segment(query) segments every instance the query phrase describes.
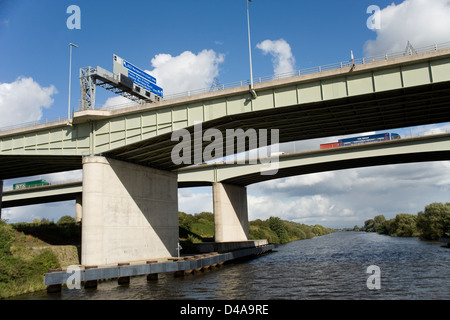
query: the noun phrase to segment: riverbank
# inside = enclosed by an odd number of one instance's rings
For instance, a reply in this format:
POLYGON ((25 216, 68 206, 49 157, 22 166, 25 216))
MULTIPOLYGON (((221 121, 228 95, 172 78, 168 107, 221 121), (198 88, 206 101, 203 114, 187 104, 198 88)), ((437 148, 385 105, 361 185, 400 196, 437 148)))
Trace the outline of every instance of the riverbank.
POLYGON ((39 291, 43 289, 43 274, 50 269, 61 266, 58 260, 57 249, 36 238, 16 231, 9 225, 0 221, 0 299, 9 297, 29 292, 39 291))
POLYGON ((424 211, 417 212, 417 215, 405 213, 397 214, 394 218, 387 220, 385 219, 384 215, 378 215, 371 219, 366 220, 363 227, 354 226, 353 231, 359 231, 374 232, 387 235, 394 237, 417 237, 422 240, 433 241, 438 241, 442 238, 450 237, 450 203, 431 203, 425 207, 424 211))
MULTIPOLYGON (((265 220, 258 219, 249 222, 249 240, 255 240, 266 239, 273 244, 284 244, 293 241, 307 239, 331 233, 335 231, 334 229, 326 228, 320 225, 307 225, 290 221, 283 220, 277 217, 271 217, 265 220)), ((209 212, 204 212, 192 215, 181 212, 179 214, 180 238, 188 247, 190 242, 192 243, 209 242, 214 241, 214 214, 209 212)))

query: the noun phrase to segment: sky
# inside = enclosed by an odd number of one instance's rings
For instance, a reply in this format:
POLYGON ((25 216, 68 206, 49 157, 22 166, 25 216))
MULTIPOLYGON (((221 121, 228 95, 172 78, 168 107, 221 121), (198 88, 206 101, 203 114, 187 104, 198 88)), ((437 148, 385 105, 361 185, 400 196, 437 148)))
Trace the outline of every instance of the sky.
MULTIPOLYGON (((78 109, 80 98, 79 69, 88 66, 98 66, 112 71, 114 53, 127 60, 154 76, 166 95, 211 87, 215 83, 226 84, 250 79, 247 15, 247 0, 144 1, 8 0, 0 0, 0 129, 39 120, 64 118, 68 116, 69 72, 71 68, 70 113, 78 109), (70 68, 69 42, 74 44, 70 68), (72 4, 80 10, 72 11, 72 4)), ((252 64, 254 78, 350 60, 351 52, 358 58, 393 52, 404 52, 408 41, 416 48, 450 41, 450 0, 370 0, 311 1, 285 0, 281 1, 253 0, 249 5, 252 64)), ((248 186, 249 220, 266 219, 272 216, 307 224, 317 224, 337 228, 359 226, 380 213, 388 219, 399 213, 418 213, 429 203, 450 201, 450 162, 431 162, 333 171, 274 180, 248 186)), ((1 210, 2 217, 12 222, 46 218, 57 221, 61 215, 75 215, 74 201, 1 210)), ((212 210, 212 188, 179 189, 179 210, 192 214, 212 210)), ((404 136, 439 133, 450 130, 450 124, 437 124, 429 126, 395 129, 404 136)), ((281 146, 283 152, 317 149, 320 143, 334 141, 337 136, 281 146)), ((123 104, 129 101, 99 88, 96 100, 97 107, 123 104)), ((41 176, 52 183, 81 179, 80 171, 41 176)), ((5 181, 5 189, 11 188, 14 182, 29 180, 36 177, 25 177, 20 179, 5 181)))

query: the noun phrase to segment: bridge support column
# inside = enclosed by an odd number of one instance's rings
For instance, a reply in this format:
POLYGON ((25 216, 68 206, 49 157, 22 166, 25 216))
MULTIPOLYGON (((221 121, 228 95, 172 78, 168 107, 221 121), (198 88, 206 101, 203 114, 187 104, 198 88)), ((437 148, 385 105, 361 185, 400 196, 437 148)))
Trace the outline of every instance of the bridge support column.
POLYGON ((82 219, 82 195, 77 195, 76 198, 76 205, 75 212, 76 222, 80 222, 82 219))
POLYGON ((83 209, 81 263, 85 265, 101 265, 174 256, 176 252, 179 234, 178 221, 177 175, 170 172, 163 171, 102 157, 91 156, 83 159, 83 209))
POLYGON ((239 186, 221 183, 213 183, 213 205, 215 225, 215 242, 244 241, 248 240, 249 236, 247 197, 246 187, 239 186))
POLYGON ((0 180, 0 220, 1 218, 2 205, 2 201, 3 185, 3 180, 0 180))

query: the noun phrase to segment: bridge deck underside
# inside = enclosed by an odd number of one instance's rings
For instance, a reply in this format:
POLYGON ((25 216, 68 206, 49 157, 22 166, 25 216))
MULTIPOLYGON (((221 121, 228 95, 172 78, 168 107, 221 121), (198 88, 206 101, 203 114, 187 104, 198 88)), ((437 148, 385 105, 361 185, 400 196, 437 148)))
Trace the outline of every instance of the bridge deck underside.
MULTIPOLYGON (((235 185, 246 186, 253 184, 270 180, 319 172, 323 172, 348 169, 375 166, 412 163, 439 161, 446 161, 450 160, 450 151, 440 151, 438 152, 427 152, 411 154, 403 154, 384 156, 356 159, 350 159, 346 160, 323 163, 312 164, 303 166, 284 168, 279 169, 276 175, 262 175, 258 172, 246 175, 236 177, 222 181, 222 182, 235 185)), ((191 183, 179 183, 180 187, 192 187, 191 183)), ((203 186, 208 185, 208 183, 204 183, 203 186)))
MULTIPOLYGON (((226 129, 279 129, 279 139, 281 143, 285 142, 365 132, 439 123, 450 122, 450 82, 445 82, 416 87, 369 94, 316 103, 295 105, 286 107, 226 116, 216 120, 203 123, 202 127, 203 132, 209 128, 215 128, 221 130, 224 134, 226 129)), ((165 170, 175 170, 185 165, 175 165, 171 159, 171 150, 179 141, 171 141, 171 134, 166 134, 161 136, 111 151, 105 156, 165 170)), ((191 140, 194 144, 193 127, 190 127, 191 140)), ((203 142, 203 146, 208 146, 209 142, 203 142)))
POLYGON ((81 192, 75 192, 73 193, 66 193, 59 195, 42 196, 17 200, 7 201, 2 201, 2 208, 8 208, 12 207, 32 205, 39 204, 44 204, 53 202, 68 201, 75 200, 77 196, 81 196, 81 192))
POLYGON ((0 180, 11 179, 19 177, 25 177, 43 174, 58 172, 77 170, 82 168, 82 158, 78 156, 26 156, 0 155, 0 180))

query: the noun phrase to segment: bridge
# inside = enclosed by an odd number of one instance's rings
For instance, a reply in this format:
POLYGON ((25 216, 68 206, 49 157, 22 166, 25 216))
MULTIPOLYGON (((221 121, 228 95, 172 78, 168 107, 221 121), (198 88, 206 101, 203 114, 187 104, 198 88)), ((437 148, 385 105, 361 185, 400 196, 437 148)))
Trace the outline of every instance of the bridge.
MULTIPOLYGON (((260 175, 265 165, 261 163, 229 164, 222 162, 185 167, 178 170, 178 188, 209 186, 213 188, 214 199, 228 198, 219 194, 233 189, 242 199, 246 199, 246 187, 252 184, 275 179, 312 173, 370 166, 450 160, 450 134, 446 133, 396 140, 350 146, 333 149, 307 151, 281 155, 277 161, 278 170, 276 175, 260 175)), ((2 208, 69 200, 76 200, 76 218, 79 222, 82 218, 82 181, 77 181, 31 188, 6 191, 3 192, 2 208)), ((241 205, 237 206, 239 202, 231 198, 232 193, 228 191, 228 197, 233 205, 234 215, 244 222, 238 230, 241 234, 241 238, 247 237, 246 218, 248 214, 245 200, 241 205)), ((217 224, 215 232, 217 238, 223 241, 231 241, 236 239, 236 235, 228 230, 224 233, 223 226, 217 224)), ((216 217, 221 215, 222 204, 218 201, 213 201, 213 210, 216 217)), ((220 217, 216 220, 220 222, 220 217)))
MULTIPOLYGON (((62 121, 0 132, 0 180, 83 168, 82 199, 83 234, 82 239, 82 263, 96 265, 174 255, 178 236, 178 221, 177 194, 178 184, 213 184, 216 227, 216 241, 239 241, 248 239, 246 185, 267 179, 305 173, 370 165, 422 161, 448 160, 448 136, 401 141, 337 150, 330 150, 281 157, 278 175, 262 177, 260 167, 247 165, 204 167, 185 168, 186 164, 172 162, 171 152, 178 142, 171 139, 172 133, 180 129, 187 130, 193 142, 198 141, 194 128, 200 124, 204 134, 209 129, 216 129, 225 134, 227 129, 279 129, 279 142, 284 142, 445 122, 450 122, 449 96, 450 92, 450 48, 364 64, 347 66, 337 69, 254 84, 255 95, 245 86, 117 110, 84 110, 75 113, 71 121, 62 121), (194 174, 202 177, 198 179, 184 178, 194 174)), ((203 139, 202 147, 208 145, 203 139)))

